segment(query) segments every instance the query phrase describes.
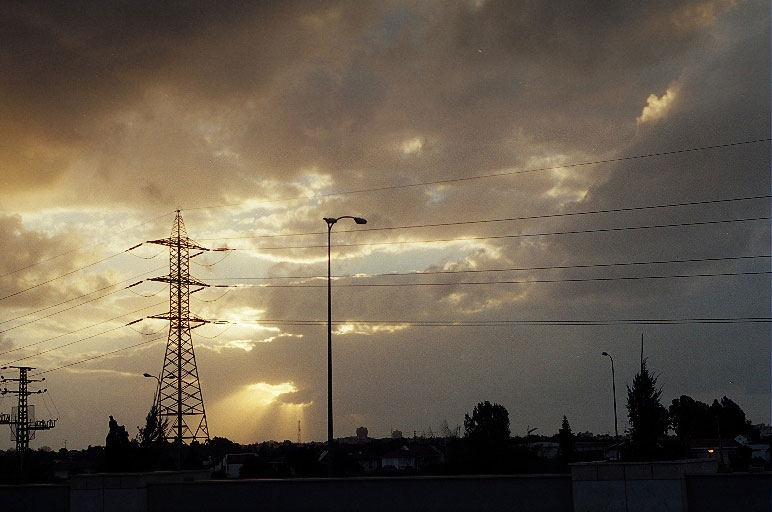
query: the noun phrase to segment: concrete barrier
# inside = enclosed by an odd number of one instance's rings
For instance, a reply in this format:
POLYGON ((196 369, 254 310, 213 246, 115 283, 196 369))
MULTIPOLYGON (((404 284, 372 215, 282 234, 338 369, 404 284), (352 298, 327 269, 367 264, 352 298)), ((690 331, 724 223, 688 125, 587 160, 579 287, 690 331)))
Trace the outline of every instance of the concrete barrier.
POLYGON ((691 460, 644 462, 594 462, 571 464, 574 512, 683 512, 687 511, 686 475, 713 474, 717 473, 717 461, 708 459, 691 460))
POLYGON ((49 512, 69 512, 69 485, 42 485, 22 485, 14 486, 6 485, 0 486, 0 509, 4 512, 29 512, 35 510, 49 512))
POLYGON ((508 511, 513 512, 572 512, 571 481, 569 475, 528 475, 523 476, 413 477, 329 479, 263 480, 218 481, 170 484, 150 484, 147 491, 149 512, 189 512, 193 510, 225 510, 229 512, 264 511, 298 511, 313 510, 317 512, 335 511, 398 512, 417 510, 428 512, 508 511))
POLYGON ((165 472, 138 474, 106 474, 73 476, 69 485, 0 486, 0 506, 3 512, 42 510, 49 512, 188 512, 200 510, 255 511, 349 511, 386 512, 412 510, 447 512, 489 511, 536 512, 612 512, 616 511, 699 512, 770 512, 772 508, 772 475, 765 473, 720 474, 716 472, 715 461, 686 461, 631 463, 600 462, 572 465, 572 475, 471 476, 209 481, 207 472, 165 472))
POLYGON ((135 473, 113 473, 80 475, 72 476, 70 482, 69 503, 71 512, 146 512, 148 508, 147 487, 152 484, 187 482, 209 479, 210 471, 198 471, 135 473))
POLYGON ((741 473, 686 476, 686 490, 688 506, 688 512, 724 512, 728 511, 759 512, 770 512, 772 508, 772 475, 768 473, 741 473))

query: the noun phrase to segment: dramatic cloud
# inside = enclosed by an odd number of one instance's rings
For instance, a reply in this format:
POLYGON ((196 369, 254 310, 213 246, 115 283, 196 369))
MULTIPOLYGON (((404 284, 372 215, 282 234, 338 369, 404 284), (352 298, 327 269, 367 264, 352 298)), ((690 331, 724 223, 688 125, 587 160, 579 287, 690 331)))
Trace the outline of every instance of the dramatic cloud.
POLYGON ((769 323, 738 320, 769 317, 769 8, 762 1, 680 1, 575 3, 486 1, 395 2, 140 2, 117 7, 98 2, 48 3, 6 2, 0 10, 0 238, 6 256, 0 266, 0 293, 0 302, 3 363, 18 359, 45 372, 60 424, 40 442, 57 447, 102 444, 109 414, 128 425, 141 424, 152 399, 152 378, 162 364, 168 324, 145 317, 168 310, 167 289, 147 278, 168 273, 166 247, 139 243, 169 237, 174 210, 181 207, 189 235, 205 247, 235 249, 194 256, 190 272, 213 287, 191 294, 191 310, 203 318, 230 321, 192 331, 211 433, 244 442, 295 438, 300 420, 304 441, 326 437, 327 231, 323 216, 366 216, 366 226, 341 219, 332 232, 336 436, 350 435, 362 424, 375 436, 456 425, 482 399, 508 407, 515 435, 534 425, 545 435, 557 431, 564 413, 576 430, 610 431, 609 364, 600 351, 614 354, 619 388, 636 372, 642 332, 650 365, 659 373, 665 400, 687 393, 703 401, 727 394, 759 423, 769 417, 769 323), (673 325, 640 324, 636 320, 681 319, 673 325), (736 319, 707 325, 697 319, 736 319))
POLYGON ((677 85, 669 86, 665 94, 659 97, 651 93, 647 100, 647 104, 644 108, 640 116, 636 119, 639 124, 649 122, 655 122, 665 116, 677 98, 679 89, 677 85))

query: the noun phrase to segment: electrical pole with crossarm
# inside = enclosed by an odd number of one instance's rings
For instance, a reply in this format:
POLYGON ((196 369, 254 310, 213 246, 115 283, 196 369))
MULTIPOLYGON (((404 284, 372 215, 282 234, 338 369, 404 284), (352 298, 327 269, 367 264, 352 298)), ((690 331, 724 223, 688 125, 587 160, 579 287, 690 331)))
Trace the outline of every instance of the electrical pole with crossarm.
POLYGON ((18 406, 12 409, 12 414, 0 414, 0 424, 9 424, 12 432, 12 438, 16 443, 16 449, 19 459, 19 473, 22 474, 23 468, 24 455, 29 448, 29 441, 35 437, 35 432, 39 430, 48 430, 54 428, 57 420, 35 420, 34 407, 28 404, 28 395, 45 393, 47 389, 32 391, 28 390, 28 383, 42 382, 46 379, 28 379, 28 371, 35 369, 31 367, 10 366, 0 368, 4 370, 11 368, 19 369, 19 378, 7 378, 0 375, 0 383, 17 382, 19 387, 15 390, 6 388, 0 389, 0 394, 16 394, 18 398, 18 406))

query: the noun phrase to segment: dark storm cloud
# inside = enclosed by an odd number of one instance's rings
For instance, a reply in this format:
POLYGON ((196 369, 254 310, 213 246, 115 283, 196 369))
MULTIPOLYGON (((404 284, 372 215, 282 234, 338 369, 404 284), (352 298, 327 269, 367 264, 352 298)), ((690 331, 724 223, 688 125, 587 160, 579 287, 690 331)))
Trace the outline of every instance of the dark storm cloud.
POLYGON ((167 201, 203 202, 202 188, 212 196, 261 194, 260 189, 243 177, 277 177, 314 167, 357 185, 392 183, 419 175, 448 177, 486 169, 523 164, 524 141, 552 144, 554 151, 579 148, 606 151, 619 141, 610 125, 638 114, 644 98, 677 77, 678 59, 698 38, 711 10, 720 15, 722 8, 691 3, 592 6, 484 2, 479 10, 466 3, 374 6, 360 3, 219 3, 215 6, 189 3, 133 3, 114 5, 84 2, 55 5, 6 4, 3 11, 5 79, 0 89, 8 110, 3 129, 9 136, 7 186, 28 188, 38 183, 50 183, 76 162, 99 168, 95 178, 107 186, 129 188, 120 200, 147 203, 167 201), (419 158, 406 158, 397 148, 412 136, 425 141, 419 158), (200 126, 211 124, 221 145, 207 145, 200 126), (222 157, 224 148, 243 156, 237 161, 222 157), (189 180, 192 185, 169 191, 168 175, 177 186, 189 180), (47 145, 35 159, 29 156, 43 142, 47 145), (528 134, 520 144, 511 138, 521 132, 528 134))
MULTIPOLYGON (((106 161, 121 154, 130 132, 111 138, 116 129, 127 127, 114 116, 138 110, 140 124, 153 126, 155 115, 142 107, 146 94, 155 89, 165 90, 167 96, 195 98, 202 96, 220 102, 243 93, 255 94, 272 76, 304 54, 310 33, 301 23, 301 16, 323 15, 327 8, 313 5, 302 8, 288 2, 223 2, 216 5, 185 2, 129 2, 125 3, 79 2, 60 4, 5 3, 0 14, 0 31, 3 49, 0 59, 4 72, 0 84, 3 112, 2 132, 5 140, 3 174, 6 188, 27 189, 54 182, 84 152, 99 152, 106 161)), ((163 153, 168 160, 200 141, 194 133, 181 137, 187 141, 183 148, 170 144, 163 153)), ((162 169, 126 166, 119 170, 136 175, 157 173, 162 169)), ((113 165, 120 168, 120 160, 113 165)))

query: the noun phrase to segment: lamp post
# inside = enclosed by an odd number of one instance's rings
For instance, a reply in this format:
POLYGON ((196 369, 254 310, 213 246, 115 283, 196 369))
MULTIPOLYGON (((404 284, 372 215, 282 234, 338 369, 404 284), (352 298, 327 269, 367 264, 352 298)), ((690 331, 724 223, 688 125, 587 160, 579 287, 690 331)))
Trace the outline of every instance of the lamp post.
POLYGON ((154 378, 157 382, 157 389, 154 395, 154 405, 156 406, 157 412, 160 416, 160 392, 161 384, 160 379, 156 376, 148 373, 144 373, 143 376, 147 378, 154 378))
MULTIPOLYGON (((601 355, 609 357, 611 362, 612 378, 612 383, 613 403, 614 407, 615 429, 615 440, 618 444, 619 440, 618 431, 617 408, 616 402, 615 381, 614 364, 613 357, 608 353, 604 351, 601 355)), ((618 445, 617 447, 617 459, 619 459, 618 452, 619 454, 618 445)))
POLYGON ((324 218, 328 228, 328 242, 327 246, 328 266, 327 284, 328 320, 327 325, 328 329, 328 342, 327 346, 328 358, 328 440, 328 475, 332 477, 333 471, 333 412, 332 389, 333 374, 332 369, 332 341, 331 310, 331 232, 332 228, 339 220, 348 218, 354 220, 356 224, 366 224, 367 222, 365 218, 350 216, 342 216, 335 218, 324 218))

